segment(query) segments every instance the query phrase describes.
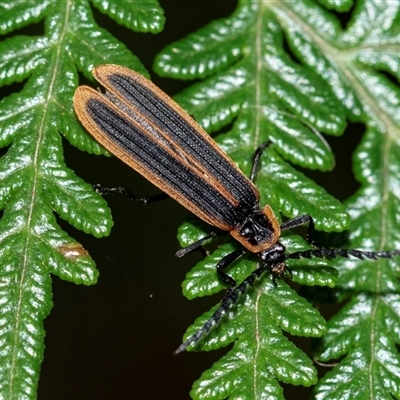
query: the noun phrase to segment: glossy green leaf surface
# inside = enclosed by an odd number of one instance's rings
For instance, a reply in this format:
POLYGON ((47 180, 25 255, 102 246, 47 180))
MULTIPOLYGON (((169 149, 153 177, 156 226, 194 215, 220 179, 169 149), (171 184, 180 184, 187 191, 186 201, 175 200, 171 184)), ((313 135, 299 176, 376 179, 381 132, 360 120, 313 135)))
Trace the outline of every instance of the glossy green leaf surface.
MULTIPOLYGON (((400 248, 399 187, 400 177, 399 150, 399 69, 400 2, 387 0, 241 1, 231 17, 215 21, 166 48, 156 59, 155 68, 161 75, 198 81, 175 98, 210 132, 224 131, 216 140, 248 176, 254 149, 267 139, 274 143, 265 151, 256 183, 261 195, 261 205, 270 204, 280 221, 305 213, 313 215, 318 230, 340 231, 352 225, 346 247, 381 250, 400 248), (334 158, 323 135, 341 135, 348 121, 362 122, 367 129, 354 157, 354 172, 362 187, 346 202, 347 209, 296 168, 326 171, 334 167, 334 158)), ((23 82, 22 90, 0 101, 0 146, 8 148, 0 160, 0 205, 4 213, 0 221, 0 288, 1 313, 0 398, 34 398, 43 351, 43 321, 52 306, 50 272, 65 280, 86 285, 95 283, 98 274, 88 252, 57 225, 56 214, 78 229, 97 236, 107 235, 111 226, 110 213, 104 201, 64 164, 60 133, 73 145, 90 153, 105 154, 104 150, 84 132, 73 113, 71 99, 78 82, 78 71, 90 80, 92 66, 103 63, 119 63, 147 75, 139 60, 94 20, 88 1, 64 2, 28 0, 0 2, 0 35, 10 34, 0 42, 0 86, 23 82), (44 35, 23 37, 16 30, 43 21, 44 35)), ((317 373, 310 359, 285 334, 316 337, 325 333, 315 355, 320 362, 337 365, 320 380, 315 393, 317 399, 400 399, 399 339, 399 260, 374 261, 305 259, 288 261, 294 286, 286 279, 273 284, 267 272, 240 298, 239 302, 195 349, 213 350, 232 344, 232 348, 195 382, 190 396, 196 399, 281 399, 284 395, 279 382, 307 386, 317 383, 317 373), (331 297, 348 302, 326 325, 318 311, 292 288, 297 284, 330 288, 339 282, 331 297)), ((157 1, 92 1, 91 5, 125 27, 142 32, 159 32, 165 20, 157 1)), ((239 245, 227 238, 212 240, 213 252, 190 271, 182 286, 188 298, 210 295, 226 289, 216 275, 215 263, 239 245)), ((257 256, 246 255, 226 269, 239 283, 257 267, 257 256)), ((187 245, 207 234, 210 228, 196 222, 180 227, 180 244, 187 245)), ((286 231, 281 240, 289 252, 310 248, 303 240, 286 231)), ((195 332, 211 314, 212 310, 198 319, 185 335, 195 332)))
MULTIPOLYGON (((195 384, 192 391, 192 397, 204 399, 225 398, 229 396, 236 398, 262 398, 272 396, 271 398, 283 399, 282 389, 277 382, 276 378, 284 382, 308 386, 316 383, 316 372, 307 356, 282 334, 281 328, 293 335, 312 336, 319 336, 324 331, 325 322, 316 310, 309 306, 306 301, 298 301, 296 293, 281 281, 276 288, 271 282, 264 280, 261 284, 253 286, 252 293, 244 295, 243 305, 226 317, 230 323, 223 323, 213 330, 203 345, 204 349, 209 350, 224 346, 238 338, 233 348, 207 371, 202 376, 195 384), (291 322, 286 325, 282 324, 281 316, 284 311, 290 316, 291 322), (253 302, 253 295, 258 300, 253 302)), ((202 324, 210 314, 206 314, 198 319, 191 328, 192 332, 202 324)))
MULTIPOLYGON (((98 272, 87 250, 60 228, 56 220, 56 214, 76 228, 98 237, 109 234, 112 224, 111 215, 105 201, 86 183, 64 164, 61 134, 74 145, 87 152, 100 154, 105 152, 81 127, 73 113, 72 98, 78 82, 78 70, 89 78, 93 65, 119 60, 132 68, 145 72, 138 60, 119 42, 94 22, 89 2, 85 1, 62 2, 32 1, 9 1, 0 3, 0 35, 43 20, 46 31, 43 36, 24 36, 16 34, 0 41, 0 87, 24 80, 23 90, 0 100, 0 146, 10 146, 0 160, 0 205, 4 213, 0 221, 0 301, 2 305, 0 316, 0 399, 34 399, 44 348, 43 320, 48 314, 52 306, 51 274, 76 284, 93 285, 97 280, 98 272)), ((123 3, 122 2, 93 2, 118 21, 124 19, 129 26, 148 31, 161 30, 163 21, 162 13, 156 1, 123 3)))
POLYGON ((120 24, 125 26, 128 28, 138 32, 148 32, 157 33, 161 31, 165 22, 164 13, 157 0, 148 0, 144 1, 132 0, 122 2, 118 1, 93 0, 92 3, 102 12, 106 14, 120 24))
MULTIPOLYGON (((312 214, 318 230, 339 231, 347 228, 352 220, 346 247, 369 250, 400 249, 399 187, 400 177, 399 153, 400 77, 398 49, 400 37, 400 3, 395 1, 351 0, 322 1, 241 2, 230 17, 213 22, 183 39, 168 46, 156 57, 155 68, 160 74, 181 79, 202 79, 175 97, 177 101, 210 132, 225 130, 215 139, 248 175, 252 155, 258 144, 270 140, 272 144, 263 155, 256 183, 261 195, 261 204, 269 204, 278 215, 290 218, 306 213, 312 214), (366 131, 354 157, 355 176, 362 187, 346 202, 347 209, 295 168, 297 166, 310 169, 329 170, 335 163, 322 134, 341 135, 347 120, 365 123, 366 131), (338 19, 342 12, 350 20, 342 25, 338 19)), ((347 260, 304 260, 290 264, 294 281, 307 285, 339 286, 332 298, 348 298, 349 304, 328 323, 328 333, 320 342, 318 357, 323 363, 341 359, 333 370, 323 377, 316 389, 317 399, 384 399, 399 398, 398 312, 397 308, 399 259, 373 261, 347 260)), ((282 391, 260 380, 255 384, 247 368, 247 359, 241 357, 244 345, 242 339, 252 333, 240 331, 234 316, 255 306, 258 296, 250 293, 245 295, 237 307, 200 347, 206 349, 217 348, 237 340, 232 350, 197 380, 191 393, 193 398, 231 399, 282 398, 282 391), (246 382, 250 391, 240 391, 239 382, 246 382), (231 334, 227 337, 224 328, 231 334)), ((189 273, 183 287, 185 295, 190 298, 212 294, 223 288, 211 266, 235 247, 227 243, 213 252, 189 273)), ((246 256, 229 267, 228 273, 240 282, 257 266, 256 258, 246 256)), ((265 364, 255 362, 256 370, 279 379, 265 364)), ((186 228, 181 243, 187 245, 185 238, 200 238, 201 234, 186 228)), ((293 323, 292 316, 284 310, 278 326, 293 323)), ((257 285, 262 288, 268 278, 266 272, 257 285)), ((295 251, 305 248, 304 243, 296 242, 295 251)), ((263 320, 268 321, 271 311, 264 310, 263 320)), ((274 363, 281 365, 279 354, 274 354, 274 363)), ((198 327, 202 324, 198 319, 193 326, 198 327)))
MULTIPOLYGON (((323 338, 317 357, 323 362, 344 358, 341 362, 323 378, 317 390, 317 399, 334 399, 349 392, 361 399, 378 398, 387 399, 400 397, 400 379, 399 356, 397 347, 400 342, 398 325, 399 317, 399 259, 384 260, 356 262, 351 260, 335 263, 340 275, 338 287, 354 293, 349 302, 328 324, 328 334, 323 338)), ((358 179, 365 184, 348 202, 353 221, 351 235, 351 247, 388 249, 400 247, 398 207, 400 206, 398 189, 399 175, 398 153, 400 147, 385 135, 378 135, 375 128, 371 127, 366 134, 356 154, 357 166, 356 171, 358 179)))

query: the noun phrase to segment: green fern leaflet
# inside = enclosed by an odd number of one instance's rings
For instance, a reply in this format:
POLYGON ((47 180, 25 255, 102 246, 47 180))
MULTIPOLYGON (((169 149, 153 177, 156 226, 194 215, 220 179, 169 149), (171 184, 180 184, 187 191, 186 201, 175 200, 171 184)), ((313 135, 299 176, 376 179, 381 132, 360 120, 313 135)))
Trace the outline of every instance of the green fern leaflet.
MULTIPOLYGON (((250 156, 257 144, 270 138, 277 147, 265 157, 257 182, 264 201, 287 217, 308 213, 315 218, 317 228, 329 231, 347 228, 349 221, 343 209, 323 191, 303 175, 293 169, 293 165, 324 170, 332 168, 333 161, 325 142, 318 132, 337 135, 342 132, 347 120, 365 122, 367 131, 355 157, 355 171, 362 188, 346 203, 353 220, 347 247, 378 250, 400 248, 399 221, 397 214, 399 207, 399 88, 379 71, 384 71, 399 79, 399 2, 358 1, 347 29, 343 30, 335 16, 324 7, 340 12, 349 10, 353 5, 351 1, 313 2, 308 1, 257 2, 241 1, 235 13, 229 18, 214 22, 184 39, 167 47, 156 59, 155 68, 160 74, 183 79, 205 78, 175 98, 211 132, 234 121, 232 131, 218 137, 219 144, 248 172, 250 156)), ((324 362, 345 357, 320 383, 315 392, 318 399, 358 398, 400 398, 400 384, 399 355, 395 348, 400 342, 398 334, 398 260, 362 261, 334 260, 339 273, 338 299, 350 298, 349 305, 328 323, 328 331, 320 344, 318 358, 324 362)), ((229 373, 222 373, 223 359, 218 362, 195 383, 192 395, 195 399, 222 398, 283 398, 274 378, 287 382, 274 368, 294 372, 277 356, 240 361, 243 342, 251 333, 257 338, 260 332, 253 327, 243 332, 240 318, 233 317, 207 339, 204 348, 216 348, 238 340, 226 358, 236 360, 229 373)), ((211 263, 216 263, 211 254, 209 266, 207 260, 190 272, 184 285, 185 294, 190 298, 213 293, 221 288, 218 283, 212 283, 211 263), (201 269, 207 267, 209 278, 202 277, 201 269)), ((268 325, 290 330, 296 321, 289 312, 282 312, 280 321, 273 318, 275 308, 259 309, 262 314, 263 339, 268 340, 268 325)), ((269 293, 263 282, 252 292, 253 304, 247 306, 250 313, 260 297, 269 293)), ((311 285, 330 285, 334 282, 309 280, 305 278, 301 283, 311 285)), ((186 237, 196 236, 184 230, 181 237, 182 244, 188 244, 186 237)), ((300 281, 298 267, 293 265, 294 281, 300 281)), ((235 267, 247 273, 249 261, 235 267)), ((299 370, 303 370, 305 365, 298 361, 299 370)), ((314 383, 310 377, 303 385, 314 383)))
MULTIPOLYGON (((198 80, 175 99, 211 133, 223 130, 215 139, 248 176, 254 149, 268 139, 274 143, 263 156, 256 182, 261 194, 261 205, 270 204, 279 218, 290 218, 306 213, 312 215, 319 230, 331 232, 350 228, 346 247, 377 250, 400 249, 399 186, 400 92, 399 88, 400 2, 388 0, 337 0, 259 1, 241 0, 232 16, 215 21, 164 49, 155 59, 154 69, 161 75, 186 80, 198 80), (334 158, 323 135, 342 135, 348 121, 365 124, 367 130, 354 156, 354 172, 361 188, 343 205, 296 168, 328 171, 334 167, 334 158), (350 18, 344 28, 337 17, 344 14, 350 18)), ((76 284, 93 285, 99 275, 87 251, 57 225, 56 214, 76 228, 99 237, 109 234, 113 222, 106 202, 66 166, 63 157, 61 134, 75 147, 93 154, 107 153, 86 134, 73 113, 72 98, 80 73, 90 80, 92 66, 104 63, 120 64, 147 75, 140 61, 106 30, 98 26, 92 15, 91 5, 126 28, 139 32, 160 32, 164 23, 164 14, 156 0, 94 1, 0 1, 0 51, 0 87, 23 81, 22 90, 0 100, 0 146, 7 149, 0 159, 0 277, 1 324, 0 339, 0 398, 35 398, 44 348, 43 320, 52 307, 51 273, 76 284), (17 30, 43 22, 44 34, 37 36, 20 35, 17 30)), ((213 350, 230 345, 230 349, 193 384, 192 399, 284 399, 281 383, 308 386, 317 384, 317 371, 312 361, 288 336, 321 337, 315 344, 315 360, 337 365, 321 378, 315 390, 316 399, 400 399, 400 358, 397 348, 400 343, 399 260, 310 260, 290 260, 294 280, 279 280, 275 288, 267 273, 251 287, 195 350, 213 350), (310 302, 327 293, 333 298, 347 303, 327 324, 310 302), (293 289, 297 283, 313 289, 314 297, 303 298, 293 289)), ((212 295, 227 288, 216 278, 215 263, 237 247, 232 241, 224 241, 188 273, 182 289, 188 298, 212 295)), ((197 221, 184 223, 179 230, 180 245, 187 245, 203 236, 209 228, 197 221)), ((240 282, 257 267, 257 258, 247 255, 230 267, 228 273, 240 282)), ((305 249, 308 245, 298 236, 288 232, 281 238, 289 252, 305 249)), ((197 330, 212 313, 215 307, 198 318, 185 337, 197 330)))
MULTIPOLYGON (((25 80, 22 91, 0 100, 0 145, 10 147, 0 161, 0 204, 4 214, 0 221, 0 300, 1 304, 0 363, 0 397, 9 399, 36 398, 37 383, 44 350, 43 320, 48 314, 52 306, 51 282, 50 273, 77 284, 93 285, 96 281, 98 274, 93 261, 86 250, 60 228, 56 221, 55 213, 78 229, 98 237, 109 234, 112 224, 110 212, 104 200, 87 184, 65 165, 60 132, 75 146, 90 153, 104 153, 103 149, 86 134, 75 118, 72 106, 72 97, 78 82, 78 68, 88 76, 93 65, 118 59, 136 69, 145 72, 138 60, 132 55, 106 31, 98 27, 92 17, 89 4, 85 1, 63 2, 27 0, 29 1, 0 1, 0 33, 5 34, 39 21, 44 21, 45 31, 43 36, 12 36, 0 42, 0 86, 25 80)), ((162 29, 163 15, 156 2, 150 0, 145 3, 133 1, 135 14, 128 3, 122 5, 117 2, 101 2, 102 10, 133 28, 153 31, 162 29)))

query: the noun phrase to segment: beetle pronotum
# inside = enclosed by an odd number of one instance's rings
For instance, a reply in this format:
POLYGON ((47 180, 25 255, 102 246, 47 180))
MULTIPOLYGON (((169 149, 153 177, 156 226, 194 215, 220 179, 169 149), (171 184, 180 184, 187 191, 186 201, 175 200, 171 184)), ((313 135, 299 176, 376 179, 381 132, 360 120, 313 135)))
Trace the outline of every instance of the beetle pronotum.
MULTIPOLYGON (((77 89, 74 98, 75 111, 82 124, 104 147, 204 221, 221 230, 229 232, 242 246, 219 261, 216 267, 219 278, 230 286, 219 308, 200 330, 186 340, 174 353, 178 353, 193 345, 219 321, 224 312, 236 302, 239 295, 265 271, 270 270, 273 279, 286 273, 286 259, 320 257, 334 258, 338 256, 376 259, 399 255, 400 251, 368 251, 324 248, 313 241, 314 223, 310 215, 302 215, 280 224, 269 205, 260 208, 258 190, 253 183, 262 152, 267 143, 257 148, 249 180, 198 124, 168 96, 150 81, 134 71, 115 65, 101 65, 93 69, 93 75, 106 90, 105 95, 85 85, 77 89), (238 286, 235 280, 223 271, 227 266, 249 251, 258 254, 260 266, 238 286), (282 230, 290 229, 308 223, 307 240, 315 249, 286 254, 285 246, 279 241, 282 230)), ((212 233, 176 253, 180 257, 199 247, 207 240, 214 236, 212 233)))

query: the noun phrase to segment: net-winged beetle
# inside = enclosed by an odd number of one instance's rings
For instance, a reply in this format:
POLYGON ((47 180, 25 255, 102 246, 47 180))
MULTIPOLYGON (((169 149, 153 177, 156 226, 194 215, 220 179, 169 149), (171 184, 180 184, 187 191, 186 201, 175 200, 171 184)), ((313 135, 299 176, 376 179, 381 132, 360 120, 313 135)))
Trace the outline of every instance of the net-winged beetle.
MULTIPOLYGON (((203 327, 181 344, 175 353, 183 351, 190 345, 196 344, 237 300, 238 296, 265 271, 269 270, 274 280, 287 271, 286 260, 311 257, 328 258, 353 256, 359 258, 389 258, 394 255, 399 255, 400 251, 368 251, 324 248, 313 241, 314 223, 310 215, 302 215, 280 224, 269 205, 260 208, 258 191, 253 183, 262 152, 268 144, 263 144, 256 150, 249 180, 233 162, 195 121, 168 96, 150 81, 138 73, 117 65, 101 65, 93 69, 94 78, 106 89, 105 95, 87 86, 80 86, 75 92, 74 105, 77 116, 83 125, 104 147, 204 221, 216 228, 230 233, 242 246, 219 261, 216 267, 220 279, 230 286, 218 309, 203 327), (315 249, 286 254, 284 245, 279 241, 282 230, 290 229, 308 223, 307 240, 315 249), (260 266, 239 285, 223 269, 248 251, 258 254, 260 266)), ((178 258, 197 248, 216 234, 212 233, 176 253, 178 258)))

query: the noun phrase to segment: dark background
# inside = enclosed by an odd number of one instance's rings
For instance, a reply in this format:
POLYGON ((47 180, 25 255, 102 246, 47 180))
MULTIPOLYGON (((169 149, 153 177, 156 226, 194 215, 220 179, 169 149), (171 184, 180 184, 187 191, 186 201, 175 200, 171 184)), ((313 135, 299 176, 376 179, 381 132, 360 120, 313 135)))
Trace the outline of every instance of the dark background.
MULTIPOLYGON (((177 228, 190 214, 171 199, 144 207, 121 196, 107 197, 116 224, 109 238, 97 239, 77 231, 61 220, 60 224, 90 252, 100 271, 99 283, 93 287, 77 286, 53 277, 54 308, 45 322, 46 336, 46 348, 38 395, 39 400, 144 399, 188 399, 192 383, 227 350, 210 353, 187 353, 176 356, 172 355, 188 325, 198 316, 216 302, 216 298, 189 301, 181 294, 181 283, 186 273, 200 257, 196 253, 179 260, 173 256, 179 247, 176 237, 177 228)), ((131 33, 95 10, 95 16, 99 24, 125 43, 149 70, 155 83, 172 95, 184 88, 188 83, 159 78, 150 70, 154 57, 164 46, 199 28, 215 18, 228 17, 235 7, 234 1, 196 0, 160 0, 167 19, 164 31, 158 35, 131 33)), ((101 183, 106 186, 127 186, 143 197, 159 191, 116 158, 96 157, 82 153, 65 142, 65 156, 68 166, 90 183, 101 183)), ((327 138, 337 156, 337 166, 333 172, 309 174, 335 196, 344 199, 357 188, 351 173, 351 154, 360 138, 363 127, 353 125, 339 138, 327 138)), ((309 389, 285 387, 286 398, 301 399, 308 397, 309 389)), ((303 340, 301 344, 306 352, 310 341, 303 340)))

